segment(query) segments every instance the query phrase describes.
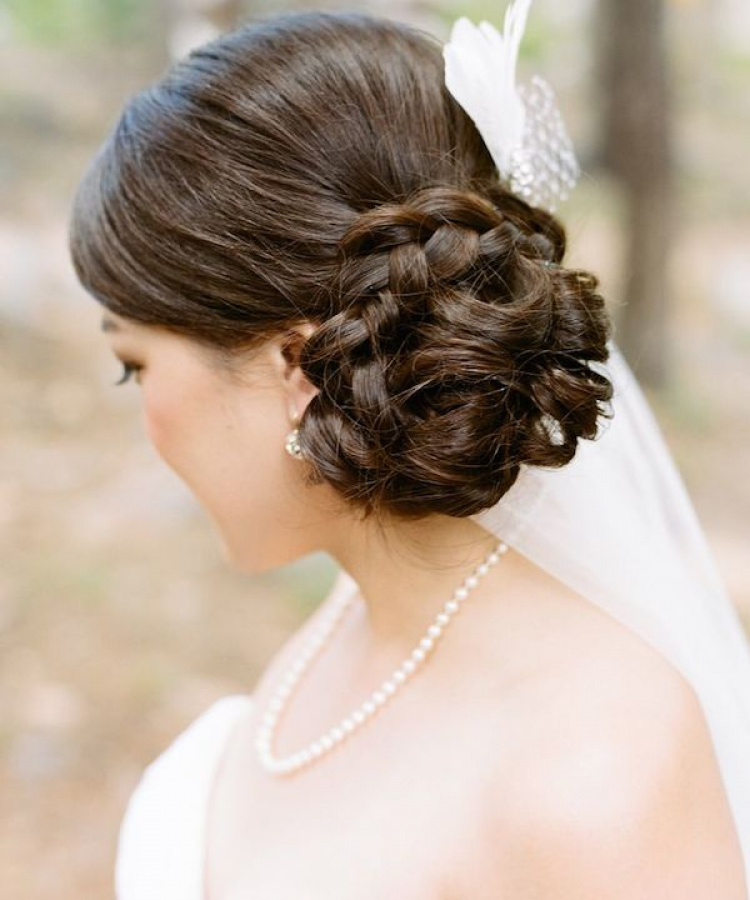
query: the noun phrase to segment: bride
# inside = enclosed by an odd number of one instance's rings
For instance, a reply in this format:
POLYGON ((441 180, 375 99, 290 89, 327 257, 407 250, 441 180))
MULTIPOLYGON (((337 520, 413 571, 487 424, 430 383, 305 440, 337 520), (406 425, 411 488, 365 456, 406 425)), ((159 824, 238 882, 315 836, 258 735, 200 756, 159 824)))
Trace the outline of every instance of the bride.
POLYGON ((211 515, 230 564, 255 574, 322 550, 341 566, 333 591, 274 657, 251 692, 217 699, 147 767, 128 804, 120 832, 116 873, 117 900, 449 900, 503 898, 545 900, 747 900, 750 836, 750 653, 680 480, 638 386, 617 349, 595 275, 563 266, 566 232, 552 210, 578 177, 573 151, 546 82, 516 90, 513 67, 530 0, 510 7, 503 33, 459 19, 447 46, 413 27, 359 13, 293 12, 249 23, 195 50, 129 103, 80 183, 71 216, 70 251, 80 282, 105 309, 102 325, 113 352, 140 387, 148 437, 211 515))

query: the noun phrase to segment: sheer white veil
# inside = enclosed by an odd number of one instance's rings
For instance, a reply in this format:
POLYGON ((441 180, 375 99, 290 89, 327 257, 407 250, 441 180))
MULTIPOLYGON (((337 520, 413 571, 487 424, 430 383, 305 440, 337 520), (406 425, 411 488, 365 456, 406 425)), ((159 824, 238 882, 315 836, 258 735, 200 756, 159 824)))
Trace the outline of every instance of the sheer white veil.
MULTIPOLYGON (((580 440, 573 460, 561 469, 523 467, 515 484, 494 507, 471 517, 479 524, 649 642, 691 683, 704 711, 743 852, 747 881, 750 885, 750 646, 737 613, 725 590, 683 482, 639 384, 616 345, 611 339, 609 360, 603 368, 614 387, 609 419, 602 417, 596 440, 580 440)), ((457 20, 443 49, 446 87, 477 127, 505 183, 528 202, 554 211, 557 200, 565 197, 581 173, 552 89, 537 75, 530 90, 516 83, 516 63, 532 0, 512 0, 506 10, 502 32, 484 20, 475 27, 465 16, 457 20)))
POLYGON ((610 419, 602 418, 596 440, 580 440, 574 459, 561 469, 523 467, 515 484, 495 506, 470 518, 649 642, 688 679, 700 701, 711 735, 743 852, 747 877, 750 884, 750 646, 737 612, 724 587, 689 496, 639 383, 613 340, 609 340, 610 356, 607 365, 593 364, 608 375, 614 386, 610 419))

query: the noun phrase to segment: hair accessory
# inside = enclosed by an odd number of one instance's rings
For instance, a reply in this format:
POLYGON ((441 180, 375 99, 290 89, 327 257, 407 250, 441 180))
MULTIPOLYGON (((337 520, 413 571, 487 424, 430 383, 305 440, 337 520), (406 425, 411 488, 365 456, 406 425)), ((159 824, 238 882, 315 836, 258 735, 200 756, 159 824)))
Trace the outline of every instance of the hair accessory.
POLYGON ((484 20, 476 27, 465 17, 461 17, 454 23, 449 40, 443 47, 446 88, 474 122, 495 162, 501 178, 509 184, 511 190, 533 205, 554 211, 558 200, 566 199, 580 177, 580 168, 552 89, 542 77, 534 75, 529 86, 516 84, 516 71, 519 48, 532 0, 514 0, 506 10, 503 34, 484 20))

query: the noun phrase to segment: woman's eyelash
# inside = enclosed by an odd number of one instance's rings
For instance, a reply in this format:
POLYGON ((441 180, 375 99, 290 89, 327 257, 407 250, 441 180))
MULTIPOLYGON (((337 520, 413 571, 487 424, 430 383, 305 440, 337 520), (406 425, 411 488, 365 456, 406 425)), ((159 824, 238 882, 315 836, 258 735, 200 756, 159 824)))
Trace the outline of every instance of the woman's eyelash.
POLYGON ((131 375, 141 370, 142 366, 131 363, 123 362, 123 375, 118 381, 114 382, 115 386, 123 384, 128 381, 131 375))

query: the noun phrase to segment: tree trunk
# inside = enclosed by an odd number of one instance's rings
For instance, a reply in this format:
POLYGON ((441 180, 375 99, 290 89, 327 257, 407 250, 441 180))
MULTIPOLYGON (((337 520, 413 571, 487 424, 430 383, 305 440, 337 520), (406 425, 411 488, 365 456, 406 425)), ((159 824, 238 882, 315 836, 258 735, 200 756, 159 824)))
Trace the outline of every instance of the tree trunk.
POLYGON ((601 161, 613 174, 624 192, 626 215, 626 253, 623 304, 616 318, 615 339, 641 381, 661 388, 668 374, 671 360, 668 323, 669 301, 668 264, 674 225, 673 163, 670 119, 671 103, 666 60, 663 0, 601 0, 599 8, 598 47, 603 113, 601 161))

